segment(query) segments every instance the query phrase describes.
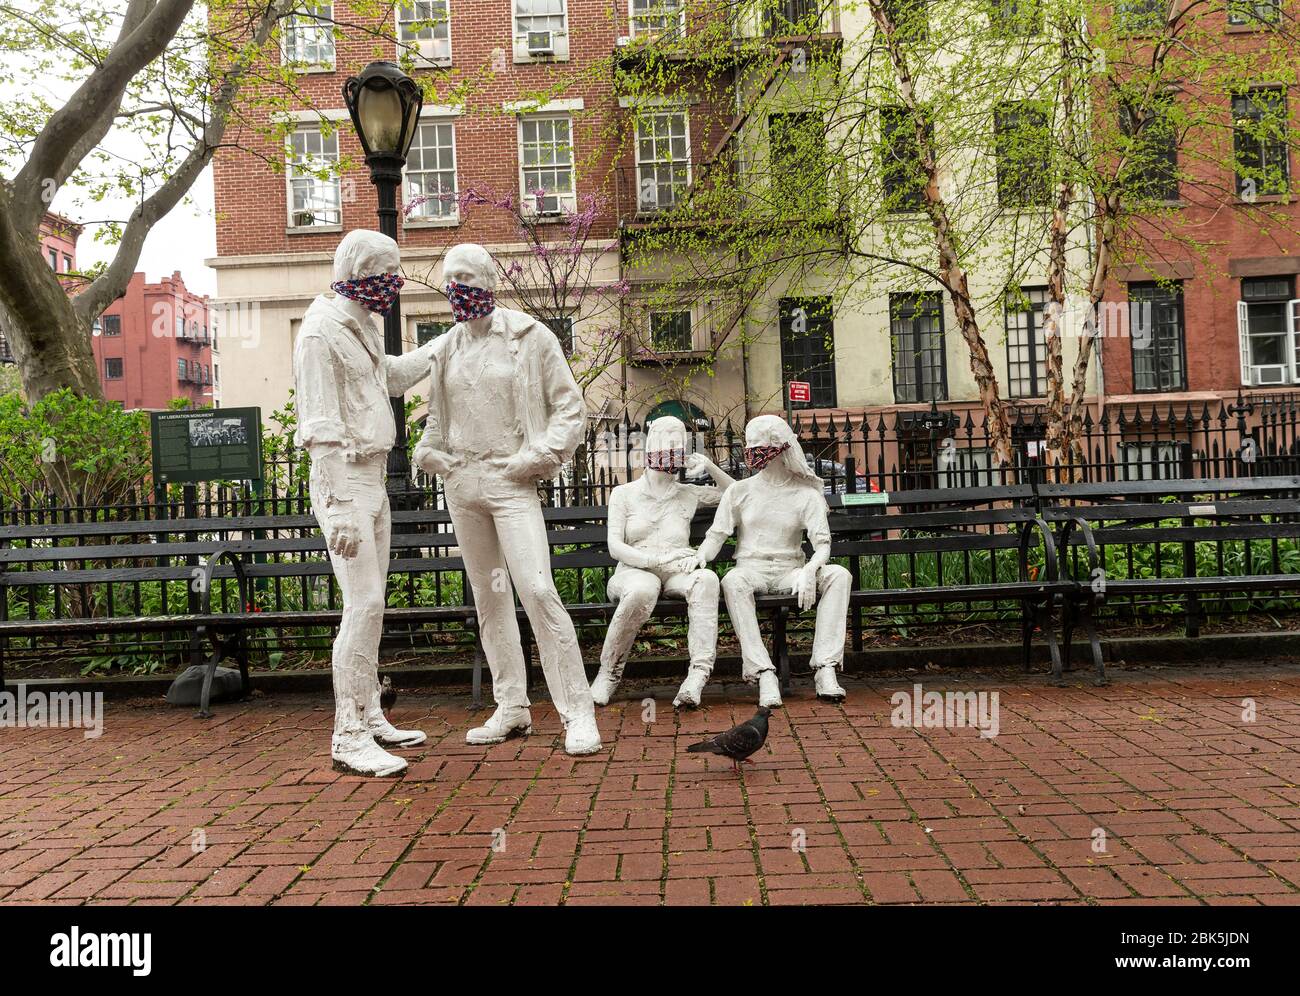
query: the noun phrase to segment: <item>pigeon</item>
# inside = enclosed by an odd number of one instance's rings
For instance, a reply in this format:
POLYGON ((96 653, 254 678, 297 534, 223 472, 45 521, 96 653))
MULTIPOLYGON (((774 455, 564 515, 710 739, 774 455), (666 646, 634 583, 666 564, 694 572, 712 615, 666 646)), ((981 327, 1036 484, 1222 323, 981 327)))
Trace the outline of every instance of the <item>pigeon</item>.
POLYGON ((382 680, 380 688, 380 707, 387 719, 389 714, 397 699, 397 692, 392 683, 390 676, 385 675, 382 680))
POLYGON ((766 707, 760 707, 753 718, 711 739, 688 746, 687 751, 693 753, 712 753, 730 758, 733 762, 733 770, 739 771, 738 762, 742 761, 754 763, 748 759, 763 746, 768 736, 768 718, 772 711, 766 707))

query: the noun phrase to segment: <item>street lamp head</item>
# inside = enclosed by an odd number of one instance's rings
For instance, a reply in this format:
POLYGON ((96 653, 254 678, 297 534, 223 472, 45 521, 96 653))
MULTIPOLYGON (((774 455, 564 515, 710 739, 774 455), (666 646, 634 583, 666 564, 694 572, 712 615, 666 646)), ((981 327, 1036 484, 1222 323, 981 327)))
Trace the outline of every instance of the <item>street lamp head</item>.
POLYGON ((421 88, 393 62, 375 61, 366 66, 358 76, 350 77, 343 86, 344 99, 367 160, 372 166, 404 163, 416 130, 423 99, 421 88))

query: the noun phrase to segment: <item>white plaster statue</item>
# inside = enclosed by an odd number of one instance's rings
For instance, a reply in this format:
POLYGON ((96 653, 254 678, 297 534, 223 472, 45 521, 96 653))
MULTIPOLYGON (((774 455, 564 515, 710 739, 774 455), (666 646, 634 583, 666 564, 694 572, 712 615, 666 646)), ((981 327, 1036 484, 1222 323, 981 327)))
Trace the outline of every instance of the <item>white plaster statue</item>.
POLYGON ((496 710, 484 726, 468 731, 467 744, 491 744, 532 731, 526 677, 512 587, 516 588, 536 639, 547 686, 566 731, 565 750, 573 756, 600 751, 601 742, 575 630, 556 590, 551 572, 550 553, 536 483, 553 475, 572 454, 585 434, 586 414, 582 398, 556 335, 530 316, 495 304, 496 266, 488 251, 475 244, 460 244, 447 252, 442 269, 456 326, 434 340, 431 361, 431 402, 426 428, 413 456, 418 467, 443 478, 447 505, 474 596, 484 654, 492 674, 496 710))
POLYGON ((690 524, 698 506, 716 507, 724 490, 735 482, 703 454, 687 455, 687 427, 676 417, 660 417, 649 426, 644 446, 645 468, 639 479, 615 488, 610 497, 608 515, 608 548, 618 565, 606 588, 608 595, 619 603, 607 630, 599 672, 592 685, 592 696, 597 705, 606 705, 617 688, 636 635, 648 619, 660 595, 684 599, 688 602, 689 671, 674 701, 674 706, 697 707, 715 661, 718 620, 719 579, 716 573, 699 565, 697 552, 690 546, 690 524), (706 471, 718 486, 712 487, 677 482, 676 471, 684 466, 693 478, 706 471))
POLYGON ((721 585, 732 625, 740 642, 745 680, 759 685, 760 705, 771 708, 781 704, 779 682, 760 632, 755 605, 755 594, 793 593, 802 611, 818 604, 811 660, 817 697, 838 702, 846 696, 834 673, 843 659, 851 576, 844 567, 828 564, 831 540, 822 480, 807 467, 798 441, 789 425, 776 415, 754 417, 746 426, 745 459, 753 474, 724 491, 713 523, 698 553, 700 566, 714 559, 726 538, 737 532, 736 564, 724 575, 721 585), (801 545, 805 532, 815 552, 807 562, 801 545))
POLYGON ((345 235, 336 250, 331 292, 319 295, 307 309, 294 349, 293 361, 297 415, 296 444, 306 447, 311 457, 310 492, 313 510, 323 532, 345 607, 331 657, 336 708, 331 750, 335 770, 370 776, 393 776, 406 769, 407 762, 382 748, 415 746, 427 740, 424 732, 393 729, 381 712, 377 661, 385 604, 391 521, 385 482, 386 460, 396 435, 390 396, 402 394, 415 385, 428 369, 430 345, 396 358, 385 354, 382 336, 371 316, 388 312, 401 286, 399 248, 393 240, 377 232, 360 230, 345 235))

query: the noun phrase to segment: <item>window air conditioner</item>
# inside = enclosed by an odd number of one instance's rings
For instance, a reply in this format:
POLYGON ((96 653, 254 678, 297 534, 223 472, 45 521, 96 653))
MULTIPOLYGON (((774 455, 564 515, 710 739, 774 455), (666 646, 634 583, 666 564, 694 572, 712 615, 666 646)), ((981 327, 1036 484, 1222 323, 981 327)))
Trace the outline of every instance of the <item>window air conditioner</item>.
POLYGON ((527 50, 529 55, 551 55, 554 51, 552 31, 529 31, 526 37, 527 50))

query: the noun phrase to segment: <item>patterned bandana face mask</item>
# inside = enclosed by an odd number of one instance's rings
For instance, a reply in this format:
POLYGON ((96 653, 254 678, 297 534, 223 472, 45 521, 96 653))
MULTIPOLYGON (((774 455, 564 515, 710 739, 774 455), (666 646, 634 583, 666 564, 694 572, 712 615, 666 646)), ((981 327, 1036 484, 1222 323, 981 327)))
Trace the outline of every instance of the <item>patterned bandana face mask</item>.
POLYGON ((681 448, 655 451, 646 451, 645 456, 645 465, 646 469, 674 473, 685 467, 685 451, 681 448))
POLYGON ((404 279, 398 274, 382 274, 349 280, 333 282, 330 289, 341 296, 356 301, 373 313, 384 315, 391 309, 404 283, 404 279))
POLYGON ((745 462, 748 468, 755 473, 761 470, 789 448, 789 443, 784 443, 779 445, 746 447, 744 451, 745 462))
POLYGON ((455 322, 462 322, 472 319, 486 317, 495 309, 495 299, 493 291, 452 281, 448 283, 445 293, 450 303, 455 322))

